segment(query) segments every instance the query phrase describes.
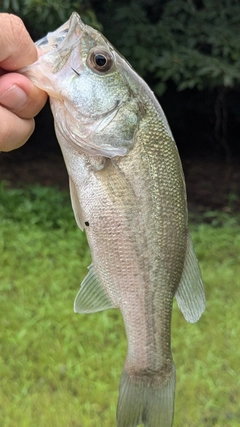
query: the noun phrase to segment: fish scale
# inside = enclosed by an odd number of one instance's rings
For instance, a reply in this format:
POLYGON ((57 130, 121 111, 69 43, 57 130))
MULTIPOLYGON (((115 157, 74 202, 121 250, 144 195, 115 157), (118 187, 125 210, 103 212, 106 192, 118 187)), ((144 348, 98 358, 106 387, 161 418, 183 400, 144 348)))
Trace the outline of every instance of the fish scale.
POLYGON ((43 51, 37 62, 21 71, 40 88, 48 92, 54 118, 56 133, 64 158, 69 176, 71 200, 77 224, 86 233, 92 257, 92 263, 74 302, 74 311, 81 313, 90 313, 110 308, 120 308, 123 317, 128 343, 127 355, 120 382, 117 412, 117 427, 135 427, 142 423, 146 427, 171 427, 173 423, 175 382, 175 369, 171 352, 171 320, 173 297, 176 296, 178 305, 188 322, 197 322, 205 308, 205 298, 200 271, 188 230, 185 184, 178 152, 165 116, 153 93, 127 62, 100 33, 83 23, 75 12, 67 23, 38 42, 37 46, 43 51))

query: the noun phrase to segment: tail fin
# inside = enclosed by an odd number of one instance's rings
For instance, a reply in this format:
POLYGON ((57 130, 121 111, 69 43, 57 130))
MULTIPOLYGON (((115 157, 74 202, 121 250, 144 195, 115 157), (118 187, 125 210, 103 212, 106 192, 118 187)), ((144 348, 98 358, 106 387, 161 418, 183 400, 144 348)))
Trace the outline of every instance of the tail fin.
POLYGON ((172 368, 171 376, 163 382, 161 378, 136 375, 132 376, 124 369, 121 377, 119 393, 119 397, 117 411, 117 427, 136 427, 140 424, 142 424, 146 427, 171 427, 173 422, 175 385, 175 368, 173 363, 172 368))

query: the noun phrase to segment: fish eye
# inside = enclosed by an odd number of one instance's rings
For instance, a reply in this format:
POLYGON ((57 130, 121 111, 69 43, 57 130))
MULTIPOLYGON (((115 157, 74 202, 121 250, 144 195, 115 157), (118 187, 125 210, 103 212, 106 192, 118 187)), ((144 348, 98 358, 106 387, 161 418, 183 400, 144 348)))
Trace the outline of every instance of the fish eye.
POLYGON ((96 50, 91 52, 87 60, 87 65, 92 69, 98 72, 99 73, 103 73, 109 71, 112 65, 112 58, 108 51, 104 51, 96 50))
POLYGON ((96 65, 100 68, 105 67, 106 63, 107 63, 107 59, 104 55, 100 54, 96 54, 94 60, 96 65))

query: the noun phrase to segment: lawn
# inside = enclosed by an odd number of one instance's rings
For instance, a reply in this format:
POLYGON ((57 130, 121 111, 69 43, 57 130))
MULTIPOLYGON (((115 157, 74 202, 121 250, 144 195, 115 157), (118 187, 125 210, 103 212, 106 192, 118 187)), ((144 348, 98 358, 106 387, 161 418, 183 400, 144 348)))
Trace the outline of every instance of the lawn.
MULTIPOLYGON (((75 225, 68 195, 55 189, 39 187, 9 190, 3 184, 0 188, 0 314, 0 426, 5 427, 114 427, 119 381, 126 353, 126 341, 121 315, 117 309, 89 315, 73 314, 73 301, 90 262, 90 255, 85 236, 75 225)), ((192 325, 188 324, 174 303, 172 330, 172 348, 177 371, 177 380, 174 427, 236 427, 240 425, 240 321, 240 225, 237 218, 226 215, 216 222, 217 213, 209 224, 192 222, 191 228, 196 251, 201 265, 207 298, 207 308, 199 323, 192 325)))

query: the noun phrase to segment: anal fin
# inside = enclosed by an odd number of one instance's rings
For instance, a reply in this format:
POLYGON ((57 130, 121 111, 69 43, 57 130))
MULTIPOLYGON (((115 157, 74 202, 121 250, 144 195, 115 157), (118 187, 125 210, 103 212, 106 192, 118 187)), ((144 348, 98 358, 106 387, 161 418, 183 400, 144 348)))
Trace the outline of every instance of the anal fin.
POLYGON ((195 254, 192 241, 190 234, 188 234, 187 243, 186 255, 182 277, 178 288, 175 295, 176 297, 178 306, 182 312, 185 318, 188 322, 193 323, 197 322, 205 309, 206 303, 204 289, 199 266, 198 261, 195 254))
POLYGON ((79 291, 75 299, 74 304, 74 311, 77 313, 92 313, 105 310, 105 309, 116 308, 106 291, 103 287, 100 281, 97 277, 95 273, 92 265, 90 265, 88 274, 84 279, 82 283, 79 291))

